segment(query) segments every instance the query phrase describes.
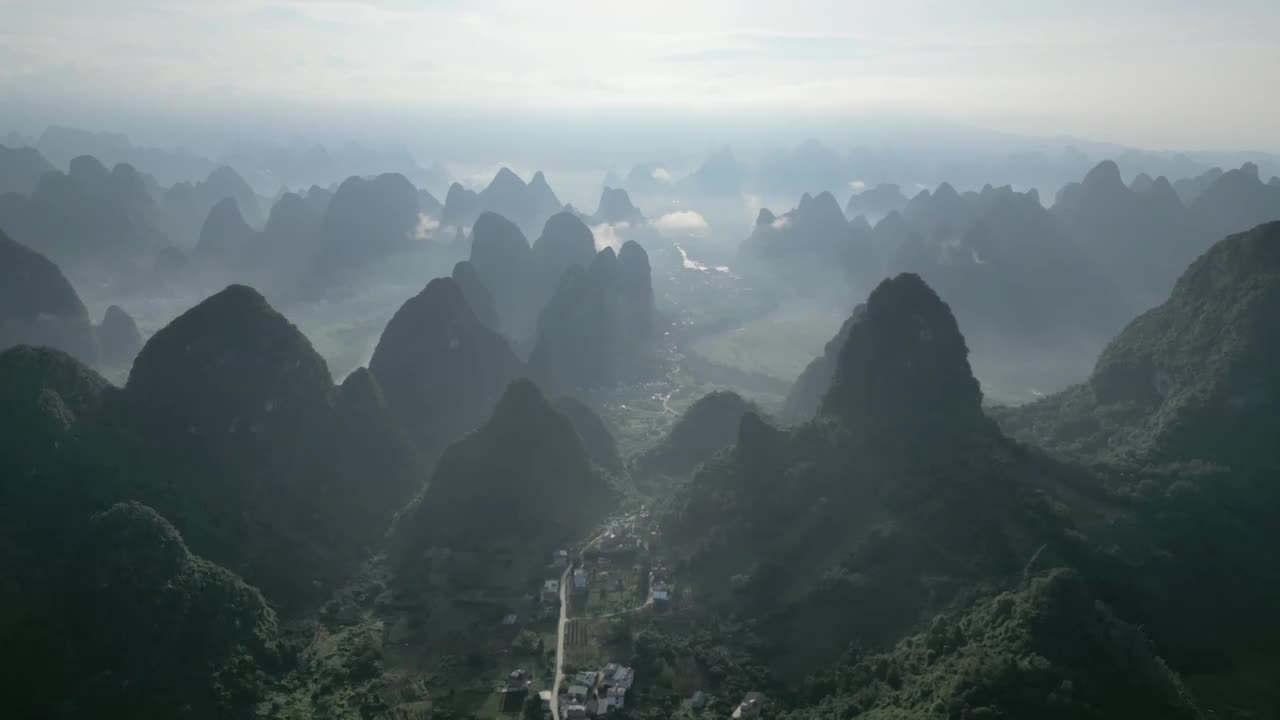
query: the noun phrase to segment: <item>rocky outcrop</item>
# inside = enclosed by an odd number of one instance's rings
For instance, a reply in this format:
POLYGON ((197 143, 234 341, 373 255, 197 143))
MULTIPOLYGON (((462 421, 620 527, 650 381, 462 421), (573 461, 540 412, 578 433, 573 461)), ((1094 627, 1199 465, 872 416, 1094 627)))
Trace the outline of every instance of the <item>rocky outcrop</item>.
POLYGON ((820 413, 859 426, 907 423, 917 426, 943 427, 984 422, 981 391, 968 362, 968 348, 949 307, 918 275, 902 274, 881 283, 868 298, 863 312, 856 313, 845 343, 838 355, 832 386, 822 401, 820 413))

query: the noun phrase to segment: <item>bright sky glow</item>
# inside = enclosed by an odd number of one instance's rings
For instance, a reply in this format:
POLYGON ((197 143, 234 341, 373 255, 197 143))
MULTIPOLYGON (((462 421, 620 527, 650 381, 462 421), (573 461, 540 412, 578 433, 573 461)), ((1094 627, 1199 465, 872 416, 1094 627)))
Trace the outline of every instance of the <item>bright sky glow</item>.
POLYGON ((626 3, 597 0, 217 0, 0 0, 0 93, 58 99, 90 96, 194 108, 254 103, 328 105, 345 109, 378 108, 576 112, 611 109, 732 116, 745 112, 807 116, 874 112, 913 113, 1006 130, 1042 135, 1067 134, 1155 147, 1280 149, 1280 94, 1273 89, 1280 74, 1280 3, 1275 0, 1078 0, 1074 2, 918 0, 749 2, 742 0, 650 0, 626 3))

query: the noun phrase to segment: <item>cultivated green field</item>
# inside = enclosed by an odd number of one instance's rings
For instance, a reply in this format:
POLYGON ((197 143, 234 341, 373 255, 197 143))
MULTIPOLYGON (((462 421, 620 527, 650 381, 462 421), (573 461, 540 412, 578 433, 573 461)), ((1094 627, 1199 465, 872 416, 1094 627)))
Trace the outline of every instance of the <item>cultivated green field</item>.
POLYGON ((750 372, 769 376, 787 382, 793 381, 811 360, 821 354, 824 346, 838 330, 846 316, 838 313, 815 313, 812 309, 802 312, 783 309, 745 323, 738 328, 702 339, 695 344, 694 350, 711 361, 750 372))

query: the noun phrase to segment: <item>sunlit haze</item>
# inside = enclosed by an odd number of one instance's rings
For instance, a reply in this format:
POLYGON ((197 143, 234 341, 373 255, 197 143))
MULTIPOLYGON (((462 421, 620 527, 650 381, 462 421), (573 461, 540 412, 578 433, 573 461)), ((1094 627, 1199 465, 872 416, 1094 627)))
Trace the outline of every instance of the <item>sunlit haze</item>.
MULTIPOLYGON (((413 117, 439 116, 517 119, 530 112, 554 120, 601 116, 635 120, 652 115, 677 124, 701 120, 763 124, 802 121, 828 124, 841 117, 921 118, 1041 136, 1068 135, 1158 149, 1280 149, 1280 96, 1273 87, 1280 64, 1280 4, 1267 0, 1043 3, 1008 0, 748 3, 725 0, 621 3, 588 1, 232 0, 217 3, 140 0, 5 1, 0 32, 0 91, 25 122, 74 121, 91 108, 133 114, 142 103, 170 113, 375 111, 413 117)), ((298 126, 324 124, 313 117, 298 126)))

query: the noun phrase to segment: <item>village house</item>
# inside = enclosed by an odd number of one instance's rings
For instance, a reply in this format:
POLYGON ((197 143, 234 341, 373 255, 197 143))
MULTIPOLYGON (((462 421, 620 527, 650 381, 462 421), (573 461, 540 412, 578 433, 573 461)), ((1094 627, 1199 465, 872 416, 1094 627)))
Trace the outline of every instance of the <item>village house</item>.
POLYGON ((517 669, 509 672, 506 682, 506 689, 522 689, 527 687, 530 681, 530 675, 523 669, 517 669))
POLYGON ((542 593, 542 600, 546 603, 555 603, 559 602, 560 586, 560 581, 557 579, 549 579, 544 582, 542 593))
POLYGON ((587 574, 582 568, 574 569, 573 578, 573 588, 574 592, 586 592, 587 588, 587 574))
POLYGON ((611 687, 606 691, 606 695, 603 700, 606 711, 611 711, 620 709, 624 707, 625 703, 626 688, 618 687, 611 687))
POLYGON ((500 690, 501 698, 500 707, 502 712, 511 713, 518 712, 522 707, 527 696, 530 682, 530 677, 524 669, 517 669, 510 672, 500 690))
POLYGON ((558 569, 565 569, 569 564, 569 555, 568 551, 564 549, 559 549, 553 555, 553 565, 558 569))
POLYGON ((584 686, 590 690, 594 690, 600 679, 599 673, 590 671, 583 671, 575 674, 573 678, 573 684, 584 686))
POLYGON ((585 704, 571 704, 564 707, 563 714, 565 720, 585 720, 587 716, 587 710, 585 704))
POLYGON ((570 685, 567 691, 567 695, 571 703, 583 704, 591 693, 591 688, 584 685, 578 684, 570 685))
POLYGON ((550 690, 542 690, 538 694, 542 709, 545 713, 551 709, 552 693, 550 690))
POLYGON ((602 670, 600 683, 603 688, 621 688, 625 691, 630 689, 634 682, 634 669, 622 666, 616 663, 609 663, 602 670))
POLYGON ((753 691, 748 693, 734 711, 731 717, 735 720, 740 720, 744 718, 752 718, 759 717, 765 701, 765 696, 761 693, 753 691))

